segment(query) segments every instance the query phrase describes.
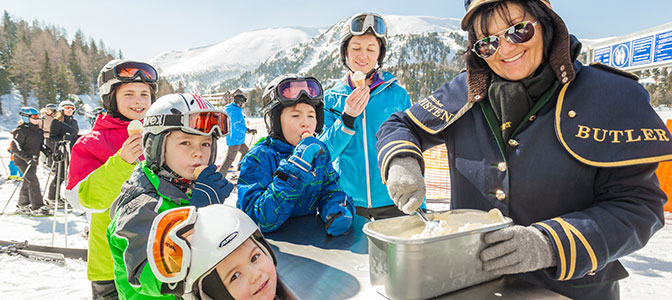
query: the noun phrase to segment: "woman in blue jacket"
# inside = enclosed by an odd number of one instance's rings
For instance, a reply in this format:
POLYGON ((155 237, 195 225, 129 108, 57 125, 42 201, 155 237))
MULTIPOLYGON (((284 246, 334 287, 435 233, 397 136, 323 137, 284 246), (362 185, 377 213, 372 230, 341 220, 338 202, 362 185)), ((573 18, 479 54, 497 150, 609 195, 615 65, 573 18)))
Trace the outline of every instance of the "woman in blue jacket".
POLYGON ((334 162, 334 167, 340 175, 340 184, 344 191, 354 199, 358 215, 376 219, 404 215, 395 206, 382 182, 376 156, 376 132, 381 124, 395 112, 405 110, 411 106, 409 96, 406 90, 398 85, 396 77, 389 73, 381 71, 387 47, 387 28, 382 16, 370 13, 354 15, 342 28, 340 39, 340 57, 348 72, 333 88, 325 92, 325 116, 324 129, 320 138, 327 146, 334 162), (365 74, 365 84, 356 87, 352 78, 357 70, 365 74))

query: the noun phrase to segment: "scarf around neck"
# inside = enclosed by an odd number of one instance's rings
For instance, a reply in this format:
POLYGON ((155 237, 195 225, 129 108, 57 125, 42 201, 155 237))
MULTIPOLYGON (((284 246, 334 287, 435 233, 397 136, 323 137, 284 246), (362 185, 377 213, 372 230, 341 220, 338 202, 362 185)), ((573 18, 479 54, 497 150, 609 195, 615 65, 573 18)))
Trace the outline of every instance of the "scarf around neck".
POLYGON ((493 78, 488 89, 488 97, 494 112, 501 124, 500 128, 504 140, 508 140, 526 115, 543 94, 554 84, 556 77, 549 63, 540 66, 532 77, 526 78, 519 81, 508 81, 498 76, 493 74, 493 78))

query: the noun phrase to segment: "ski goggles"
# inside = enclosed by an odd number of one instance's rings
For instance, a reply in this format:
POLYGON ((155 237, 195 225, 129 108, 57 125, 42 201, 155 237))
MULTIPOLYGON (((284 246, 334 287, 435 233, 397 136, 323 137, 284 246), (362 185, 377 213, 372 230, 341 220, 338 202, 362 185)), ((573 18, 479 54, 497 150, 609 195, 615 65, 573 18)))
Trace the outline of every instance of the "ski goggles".
POLYGON ((278 104, 282 104, 284 106, 290 106, 295 105, 298 101, 303 99, 315 106, 321 104, 323 100, 323 90, 321 85, 318 80, 312 77, 299 77, 295 78, 288 78, 281 81, 272 92, 271 98, 275 104, 269 105, 269 110, 278 104))
POLYGON ((156 217, 153 222, 150 233, 147 248, 147 253, 148 263, 156 278, 165 283, 174 283, 182 281, 186 278, 191 259, 191 250, 189 244, 184 236, 193 226, 196 220, 196 208, 193 206, 187 206, 168 210, 163 212, 156 217))
POLYGON ((188 133, 203 135, 210 135, 214 133, 220 136, 225 136, 228 132, 228 115, 223 112, 215 110, 205 110, 203 111, 193 111, 185 114, 177 115, 158 115, 148 116, 144 118, 143 127, 147 128, 150 133, 158 134, 167 127, 179 128, 188 133))
POLYGON ((74 110, 77 109, 73 106, 65 106, 64 105, 63 110, 74 110))
POLYGON ((350 22, 350 32, 354 35, 361 35, 365 34, 368 29, 371 28, 375 36, 380 37, 387 35, 387 29, 386 24, 383 18, 379 15, 370 13, 362 14, 353 17, 350 22))
POLYGON ((514 44, 519 44, 527 42, 532 39, 535 34, 535 27, 538 22, 524 21, 499 32, 499 33, 481 39, 474 43, 472 50, 475 54, 484 59, 490 57, 496 53, 500 45, 500 38, 504 39, 508 42, 514 44))
POLYGON ((158 75, 156 70, 150 65, 145 63, 129 61, 116 65, 114 68, 103 73, 103 82, 106 82, 112 79, 116 79, 124 83, 133 81, 139 76, 146 82, 150 82, 152 83, 158 81, 158 75))

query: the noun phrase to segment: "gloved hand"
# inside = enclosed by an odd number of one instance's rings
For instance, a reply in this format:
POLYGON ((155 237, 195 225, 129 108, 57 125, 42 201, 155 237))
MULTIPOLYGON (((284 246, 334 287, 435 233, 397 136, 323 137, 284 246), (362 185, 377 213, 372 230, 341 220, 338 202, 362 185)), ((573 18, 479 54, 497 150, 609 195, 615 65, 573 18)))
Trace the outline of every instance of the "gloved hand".
POLYGON ((424 179, 417 159, 412 157, 393 158, 390 164, 388 173, 387 184, 388 192, 391 198, 400 210, 407 214, 413 214, 420 206, 424 201, 426 190, 424 179))
POLYGON ((330 213, 327 217, 325 226, 327 233, 333 236, 337 236, 345 233, 350 228, 352 223, 353 217, 352 213, 345 207, 340 205, 336 207, 338 211, 330 213))
POLYGON ((217 172, 215 165, 210 165, 202 171, 196 180, 192 192, 190 204, 200 208, 212 204, 223 204, 225 199, 229 196, 234 186, 224 178, 223 178, 221 173, 217 172))
POLYGON ((310 172, 311 171, 314 158, 319 154, 323 152, 323 148, 322 148, 321 143, 317 138, 311 136, 304 138, 299 142, 295 148, 292 156, 287 160, 306 172, 310 172))
POLYGON ((53 153, 52 149, 47 146, 46 144, 42 144, 40 151, 46 156, 48 157, 52 155, 53 153))
POLYGON ((257 134, 257 129, 247 129, 247 133, 253 134, 257 134))
POLYGON ((523 273, 551 267, 556 265, 555 256, 550 240, 546 235, 537 229, 531 226, 524 226, 516 225, 484 234, 484 241, 489 245, 480 254, 480 258, 483 262, 483 269, 499 275, 523 273))
POLYGON ((39 157, 35 155, 33 155, 28 163, 30 165, 36 166, 38 165, 38 161, 39 157))
POLYGON ((59 151, 54 151, 52 155, 52 160, 56 162, 59 162, 63 160, 64 158, 64 157, 63 153, 59 151))

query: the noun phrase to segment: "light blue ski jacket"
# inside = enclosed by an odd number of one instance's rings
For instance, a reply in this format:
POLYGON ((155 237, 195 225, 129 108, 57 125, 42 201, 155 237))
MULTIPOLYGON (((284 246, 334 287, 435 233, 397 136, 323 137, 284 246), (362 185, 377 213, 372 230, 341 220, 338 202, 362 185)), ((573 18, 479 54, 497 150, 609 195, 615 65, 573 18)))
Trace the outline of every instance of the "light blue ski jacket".
POLYGON ((391 205, 395 205, 389 195, 386 187, 382 182, 378 165, 376 146, 376 133, 381 124, 389 118, 393 113, 407 109, 411 106, 410 98, 406 90, 397 84, 397 78, 386 72, 381 72, 383 82, 373 89, 368 103, 363 113, 356 117, 353 130, 344 125, 340 116, 345 107, 345 101, 353 90, 348 84, 348 79, 347 75, 332 88, 326 91, 324 96, 325 106, 324 130, 319 139, 328 146, 331 157, 334 161, 334 167, 340 176, 340 185, 347 195, 353 198, 356 206, 372 208, 391 205))

